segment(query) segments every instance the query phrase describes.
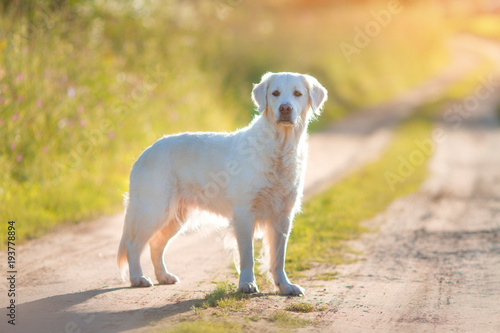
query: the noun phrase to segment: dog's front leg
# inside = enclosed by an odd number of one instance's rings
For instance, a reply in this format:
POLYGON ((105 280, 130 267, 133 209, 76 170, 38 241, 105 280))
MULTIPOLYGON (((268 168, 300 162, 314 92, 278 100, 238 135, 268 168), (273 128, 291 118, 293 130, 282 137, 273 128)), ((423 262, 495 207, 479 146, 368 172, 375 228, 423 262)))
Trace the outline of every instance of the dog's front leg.
POLYGON ((239 251, 240 261, 240 268, 239 291, 245 293, 253 293, 259 291, 255 280, 254 271, 254 258, 253 237, 255 221, 255 215, 244 209, 235 209, 234 220, 234 227, 239 251))
POLYGON ((282 295, 304 295, 304 289, 297 285, 291 284, 285 272, 285 259, 287 243, 291 227, 292 217, 287 216, 281 218, 276 224, 275 221, 270 221, 267 225, 267 240, 269 245, 270 263, 270 271, 276 285, 279 289, 282 295))

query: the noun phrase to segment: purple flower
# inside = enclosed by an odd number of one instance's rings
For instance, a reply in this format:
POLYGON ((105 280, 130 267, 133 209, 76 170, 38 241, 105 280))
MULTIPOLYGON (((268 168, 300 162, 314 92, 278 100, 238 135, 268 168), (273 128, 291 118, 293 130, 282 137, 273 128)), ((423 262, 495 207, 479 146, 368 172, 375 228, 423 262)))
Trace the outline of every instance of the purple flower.
POLYGON ((73 87, 69 87, 67 90, 67 95, 69 98, 73 98, 76 94, 76 89, 73 87))

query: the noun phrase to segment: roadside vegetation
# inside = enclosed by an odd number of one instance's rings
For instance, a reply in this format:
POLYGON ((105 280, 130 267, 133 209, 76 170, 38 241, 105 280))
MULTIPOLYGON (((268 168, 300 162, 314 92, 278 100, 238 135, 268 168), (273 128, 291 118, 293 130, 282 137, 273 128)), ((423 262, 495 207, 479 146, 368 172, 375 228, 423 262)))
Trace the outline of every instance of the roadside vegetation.
POLYGON ((408 5, 387 19, 387 26, 380 25, 380 32, 363 45, 355 43, 359 29, 365 29, 368 22, 377 22, 373 13, 387 10, 387 3, 377 1, 336 3, 295 1, 287 4, 244 1, 175 1, 163 2, 143 1, 42 1, 5 1, 0 7, 0 180, 0 220, 17 219, 19 227, 18 240, 23 241, 43 234, 58 224, 78 221, 121 210, 122 194, 127 190, 129 169, 142 150, 164 134, 203 130, 234 130, 247 124, 254 113, 249 96, 252 86, 267 71, 288 71, 307 72, 317 77, 329 91, 330 97, 321 120, 313 124, 313 129, 322 127, 360 107, 382 101, 434 74, 448 58, 444 42, 450 31, 439 27, 443 14, 430 1, 408 5), (359 46, 348 60, 340 47, 342 43, 359 46))

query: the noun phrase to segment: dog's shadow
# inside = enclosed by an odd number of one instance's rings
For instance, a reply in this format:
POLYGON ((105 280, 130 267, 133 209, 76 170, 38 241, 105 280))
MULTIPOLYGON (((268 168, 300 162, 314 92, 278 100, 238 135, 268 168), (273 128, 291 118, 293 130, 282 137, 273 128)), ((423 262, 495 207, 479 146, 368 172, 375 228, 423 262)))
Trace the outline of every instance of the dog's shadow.
MULTIPOLYGON (((132 310, 118 311, 112 310, 113 304, 109 305, 110 310, 94 311, 85 308, 85 303, 104 294, 126 289, 134 290, 130 287, 117 287, 119 288, 96 289, 74 293, 57 295, 30 302, 24 303, 17 306, 17 325, 25 331, 52 332, 95 332, 112 333, 141 328, 154 325, 159 321, 175 315, 192 311, 192 307, 201 303, 205 300, 200 298, 186 300, 173 303, 169 303, 168 299, 163 302, 159 299, 158 303, 168 303, 157 307, 138 307, 132 310)), ((141 304, 141 298, 124 298, 120 296, 115 303, 123 302, 141 304)), ((273 295, 275 293, 259 293, 250 295, 251 298, 273 295)))

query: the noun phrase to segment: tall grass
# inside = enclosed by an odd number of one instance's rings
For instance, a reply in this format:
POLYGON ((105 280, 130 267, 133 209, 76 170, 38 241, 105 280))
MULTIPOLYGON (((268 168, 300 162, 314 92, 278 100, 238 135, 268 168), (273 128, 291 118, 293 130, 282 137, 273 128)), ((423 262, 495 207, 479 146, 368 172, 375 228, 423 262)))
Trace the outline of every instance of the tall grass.
POLYGON ((315 75, 329 90, 331 98, 319 126, 339 118, 358 107, 383 100, 429 76, 446 60, 446 53, 443 42, 447 34, 439 29, 441 14, 426 2, 406 6, 381 32, 348 63, 338 46, 342 42, 353 43, 356 26, 363 27, 374 18, 370 12, 385 9, 386 2, 335 3, 295 1, 292 5, 261 2, 215 1, 208 2, 186 1, 111 1, 42 1, 7 1, 0 9, 0 177, 0 221, 17 220, 19 227, 18 236, 23 240, 40 235, 59 223, 76 221, 120 210, 122 193, 126 191, 129 170, 135 158, 161 135, 183 131, 212 130, 233 130, 248 123, 254 110, 249 97, 252 86, 265 71, 299 71, 315 75))

